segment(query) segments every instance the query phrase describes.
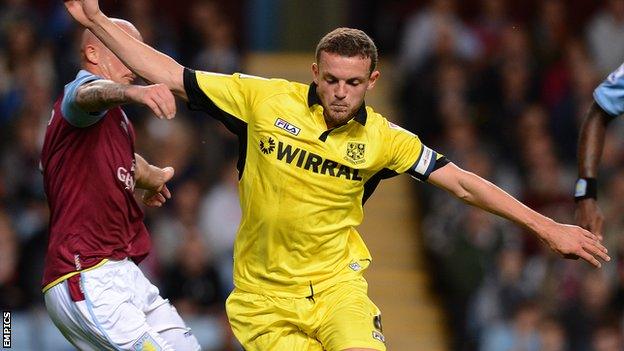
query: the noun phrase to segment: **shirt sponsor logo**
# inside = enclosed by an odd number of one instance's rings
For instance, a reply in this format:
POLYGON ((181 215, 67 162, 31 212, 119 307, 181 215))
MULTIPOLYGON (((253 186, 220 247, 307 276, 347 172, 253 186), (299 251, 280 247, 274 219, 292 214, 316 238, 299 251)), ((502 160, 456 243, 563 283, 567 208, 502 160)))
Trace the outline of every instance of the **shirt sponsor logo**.
POLYGON ((275 140, 271 137, 261 137, 259 143, 260 150, 265 154, 271 154, 275 149, 275 140))
POLYGON ((132 173, 127 170, 123 167, 119 167, 117 170, 117 176, 120 181, 125 185, 125 189, 128 190, 134 191, 135 183, 135 181, 132 173))
POLYGON ((300 128, 297 127, 291 124, 280 118, 276 118, 278 119, 275 121, 275 125, 279 128, 283 129, 292 134, 296 136, 300 133, 300 128))
MULTIPOLYGON (((321 156, 298 147, 294 147, 281 141, 278 141, 276 155, 277 159, 290 165, 294 165, 299 168, 305 169, 314 173, 319 174, 327 175, 338 178, 343 178, 347 180, 362 181, 362 177, 359 174, 359 170, 344 165, 332 160, 325 159, 321 156)), ((263 153, 268 154, 272 153, 275 146, 275 142, 272 137, 262 137, 260 148, 263 153), (269 143, 273 140, 273 144, 269 143)))
POLYGON ((364 155, 365 157, 365 144, 356 142, 348 142, 347 147, 345 159, 355 164, 360 164, 365 162, 364 155))

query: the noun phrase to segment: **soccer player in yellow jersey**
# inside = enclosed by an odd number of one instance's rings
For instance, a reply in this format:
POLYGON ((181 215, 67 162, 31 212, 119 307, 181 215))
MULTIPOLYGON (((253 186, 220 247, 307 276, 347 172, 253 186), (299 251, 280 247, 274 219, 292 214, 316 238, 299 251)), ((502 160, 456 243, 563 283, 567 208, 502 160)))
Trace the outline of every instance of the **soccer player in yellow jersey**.
POLYGON ((376 70, 377 52, 373 41, 362 31, 346 28, 336 29, 320 40, 312 67, 313 83, 308 85, 277 79, 265 79, 238 74, 228 76, 194 71, 126 34, 100 11, 97 0, 71 0, 65 2, 70 14, 97 36, 138 75, 153 83, 164 83, 192 108, 203 110, 221 121, 239 138, 240 156, 238 164, 240 200, 243 216, 234 247, 234 290, 226 302, 227 313, 235 335, 247 350, 278 351, 307 350, 386 350, 379 311, 367 295, 367 285, 362 275, 372 259, 356 228, 363 218, 363 204, 381 179, 404 173, 442 188, 466 202, 502 216, 530 229, 554 251, 562 255, 575 255, 600 268, 599 258, 609 261, 606 251, 593 234, 578 227, 560 224, 531 210, 497 187, 474 174, 461 169, 422 143, 417 136, 391 123, 364 103, 365 93, 374 87, 380 73, 376 70))

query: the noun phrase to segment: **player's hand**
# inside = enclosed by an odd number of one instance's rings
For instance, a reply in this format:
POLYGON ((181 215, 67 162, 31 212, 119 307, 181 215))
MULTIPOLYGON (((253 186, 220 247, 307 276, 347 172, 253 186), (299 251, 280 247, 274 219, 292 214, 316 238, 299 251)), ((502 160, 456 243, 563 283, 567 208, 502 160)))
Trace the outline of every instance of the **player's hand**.
POLYGON ((165 184, 174 176, 174 169, 171 167, 159 168, 154 166, 150 166, 152 169, 151 175, 147 179, 143 180, 143 185, 145 189, 142 199, 142 202, 149 207, 161 207, 167 200, 171 198, 171 193, 165 184))
POLYGON ((588 198, 578 201, 576 208, 575 215, 576 223, 581 227, 588 230, 596 235, 601 242, 603 239, 603 230, 604 216, 598 205, 596 199, 588 198))
POLYGON ((610 258, 607 254, 607 249, 601 244, 596 235, 584 229, 577 226, 561 224, 553 221, 541 230, 540 237, 553 251, 566 258, 581 258, 600 269, 601 264, 596 257, 609 262, 610 258))
POLYGON ((65 7, 73 18, 84 26, 90 28, 94 23, 94 18, 102 13, 99 7, 98 0, 64 0, 65 7))
POLYGON ((176 113, 176 105, 174 96, 165 84, 156 84, 145 86, 133 85, 128 88, 125 93, 130 100, 137 103, 143 104, 149 107, 159 119, 165 118, 170 119, 174 118, 176 113))

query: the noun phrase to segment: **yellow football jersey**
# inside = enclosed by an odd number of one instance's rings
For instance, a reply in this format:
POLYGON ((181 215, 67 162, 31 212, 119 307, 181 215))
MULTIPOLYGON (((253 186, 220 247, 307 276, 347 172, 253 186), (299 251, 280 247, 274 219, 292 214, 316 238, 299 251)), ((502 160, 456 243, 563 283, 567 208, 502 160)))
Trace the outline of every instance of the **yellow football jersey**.
POLYGON ((223 122, 239 139, 239 189, 242 218, 234 246, 234 284, 241 290, 268 295, 286 297, 305 297, 321 291, 339 282, 357 278, 370 262, 371 255, 356 229, 363 219, 363 204, 381 180, 404 172, 424 181, 432 171, 448 163, 444 157, 423 145, 417 136, 393 124, 364 104, 353 119, 341 126, 328 130, 323 117, 323 108, 317 95, 315 84, 307 85, 279 79, 267 79, 240 74, 226 75, 192 71, 187 68, 184 73, 184 83, 191 109, 200 109, 223 122))

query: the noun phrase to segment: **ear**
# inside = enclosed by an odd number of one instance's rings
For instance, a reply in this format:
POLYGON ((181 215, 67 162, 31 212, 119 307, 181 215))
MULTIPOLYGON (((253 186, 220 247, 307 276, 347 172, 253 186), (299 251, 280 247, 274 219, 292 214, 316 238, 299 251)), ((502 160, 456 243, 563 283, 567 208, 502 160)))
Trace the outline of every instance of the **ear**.
POLYGON ((380 76, 380 71, 376 70, 372 72, 369 78, 369 80, 367 90, 369 90, 373 89, 376 83, 376 82, 380 76))
POLYGON ((83 50, 84 54, 85 60, 90 63, 96 65, 99 63, 99 55, 98 51, 94 45, 86 45, 83 50))
POLYGON ((318 86, 319 76, 319 68, 317 64, 318 63, 312 63, 311 67, 313 76, 313 80, 318 86))

